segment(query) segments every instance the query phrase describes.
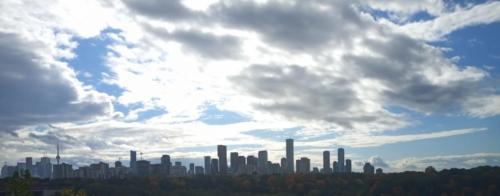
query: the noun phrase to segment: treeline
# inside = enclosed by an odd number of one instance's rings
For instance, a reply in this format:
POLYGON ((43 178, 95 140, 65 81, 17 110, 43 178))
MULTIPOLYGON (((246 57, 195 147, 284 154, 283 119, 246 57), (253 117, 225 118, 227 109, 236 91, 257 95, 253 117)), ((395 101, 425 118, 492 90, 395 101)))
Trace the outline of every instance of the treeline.
MULTIPOLYGON (((32 180, 30 186, 39 188, 64 189, 66 193, 77 193, 91 195, 451 195, 500 195, 500 167, 492 167, 487 166, 470 169, 448 169, 440 171, 394 173, 375 175, 366 175, 357 173, 345 174, 306 174, 284 175, 263 175, 219 176, 199 176, 172 178, 157 178, 153 177, 147 178, 111 179, 103 180, 76 179, 62 180, 32 180)), ((0 189, 7 190, 12 184, 12 178, 0 180, 0 189)))

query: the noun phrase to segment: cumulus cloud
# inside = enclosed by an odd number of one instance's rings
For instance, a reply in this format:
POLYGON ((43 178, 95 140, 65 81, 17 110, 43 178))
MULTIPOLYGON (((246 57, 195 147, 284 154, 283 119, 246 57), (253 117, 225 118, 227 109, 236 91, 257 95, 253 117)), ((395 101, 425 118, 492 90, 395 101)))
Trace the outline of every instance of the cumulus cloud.
POLYGON ((390 163, 392 165, 394 165, 394 171, 414 170, 418 170, 422 171, 428 166, 432 166, 439 170, 449 168, 469 168, 488 165, 500 165, 500 153, 476 153, 474 154, 452 155, 439 156, 423 157, 411 157, 398 160, 390 163))
POLYGON ((187 7, 179 0, 171 0, 167 1, 159 0, 147 1, 147 2, 139 0, 123 0, 127 7, 136 13, 150 17, 164 20, 173 21, 186 21, 194 19, 198 14, 197 12, 192 10, 187 7))
POLYGON ((372 156, 371 158, 370 156, 369 162, 375 167, 388 168, 390 167, 381 157, 377 156, 372 156))
POLYGON ((89 120, 101 116, 109 114, 112 110, 109 97, 106 95, 84 87, 76 78, 75 73, 64 64, 58 63, 51 63, 35 52, 40 50, 40 43, 21 40, 22 38, 14 34, 0 32, 0 55, 2 71, 0 75, 0 88, 2 92, 0 96, 0 108, 1 112, 0 121, 1 131, 10 131, 24 126, 48 123, 89 120))

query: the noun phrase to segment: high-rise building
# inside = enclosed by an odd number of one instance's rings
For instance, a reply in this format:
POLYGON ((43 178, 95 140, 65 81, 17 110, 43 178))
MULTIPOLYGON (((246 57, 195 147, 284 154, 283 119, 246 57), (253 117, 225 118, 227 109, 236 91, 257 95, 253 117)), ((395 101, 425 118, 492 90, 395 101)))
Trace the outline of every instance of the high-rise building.
POLYGON ((344 155, 344 150, 343 148, 339 148, 338 151, 338 172, 345 172, 345 168, 344 155))
POLYGON ((238 156, 238 162, 237 160, 238 169, 236 170, 237 174, 240 169, 241 168, 246 166, 246 160, 245 156, 238 156))
POLYGON ((287 162, 286 157, 285 159, 284 157, 280 159, 280 164, 282 172, 283 173, 287 173, 286 162, 287 162))
POLYGON ((370 174, 370 175, 374 174, 374 166, 373 166, 368 162, 366 162, 363 168, 363 173, 366 174, 370 174))
POLYGON ((138 176, 142 177, 146 177, 150 176, 150 169, 151 165, 149 161, 145 160, 138 160, 140 161, 135 161, 135 167, 137 175, 138 176))
POLYGON ((122 165, 121 161, 115 161, 115 166, 114 164, 115 168, 122 167, 122 165))
POLYGON ((294 144, 293 139, 286 139, 286 164, 285 166, 287 173, 293 173, 294 169, 294 144))
POLYGON ((211 157, 209 156, 205 156, 204 159, 204 165, 205 173, 206 175, 210 175, 212 174, 211 169, 212 165, 211 167, 211 157))
POLYGON ((383 173, 383 169, 381 168, 377 168, 375 173, 378 175, 384 174, 383 173))
POLYGON ((200 166, 196 166, 195 169, 195 175, 203 175, 204 173, 204 168, 200 166))
POLYGON ((133 173, 135 173, 137 159, 136 161, 136 151, 132 151, 131 149, 130 154, 130 168, 133 173))
POLYGON ((189 165, 189 169, 188 174, 190 175, 194 175, 195 173, 195 167, 194 163, 190 163, 189 165))
POLYGON ((331 173, 330 162, 330 151, 323 151, 323 173, 331 173))
POLYGON ((236 152, 231 152, 230 155, 230 163, 231 173, 235 175, 238 170, 238 153, 236 152))
POLYGON ((267 151, 263 150, 258 152, 258 156, 257 169, 260 174, 267 174, 268 170, 268 156, 267 151))
POLYGON ((53 174, 53 178, 58 179, 63 179, 72 178, 73 176, 73 172, 72 165, 64 163, 61 164, 55 165, 54 164, 53 170, 54 170, 53 174))
POLYGON ((27 157, 25 158, 26 164, 26 169, 32 176, 33 174, 33 161, 32 157, 27 157))
POLYGON ((211 159, 211 174, 214 175, 218 175, 219 173, 219 160, 217 159, 211 159))
POLYGON ((351 173, 352 171, 352 161, 350 159, 346 159, 346 163, 345 170, 346 173, 351 173))
POLYGON ((300 158, 302 159, 296 160, 296 167, 297 167, 296 169, 297 173, 309 173, 310 171, 310 159, 309 159, 305 157, 300 158))
POLYGON ((40 163, 37 167, 37 171, 38 175, 41 179, 47 179, 52 177, 52 165, 49 157, 42 157, 40 163))
POLYGON ((333 165, 333 173, 338 173, 339 172, 338 169, 338 165, 337 161, 334 161, 332 167, 333 165))
POLYGON ((257 166, 257 162, 258 162, 256 157, 252 155, 248 155, 250 156, 247 156, 247 165, 252 166, 256 168, 257 166))
POLYGON ((162 168, 161 170, 164 176, 165 175, 169 175, 170 173, 171 164, 171 160, 169 155, 162 155, 161 160, 161 168, 162 168))
POLYGON ((224 145, 218 145, 217 147, 219 162, 219 170, 218 170, 220 174, 227 174, 228 167, 227 162, 227 147, 224 145))

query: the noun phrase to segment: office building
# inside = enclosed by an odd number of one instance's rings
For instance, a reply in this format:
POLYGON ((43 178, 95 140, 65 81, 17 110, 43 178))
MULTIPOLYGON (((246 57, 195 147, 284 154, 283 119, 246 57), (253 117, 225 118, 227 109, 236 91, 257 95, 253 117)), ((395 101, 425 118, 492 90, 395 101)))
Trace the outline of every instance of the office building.
POLYGON ((374 166, 373 166, 368 162, 366 162, 363 168, 363 172, 364 174, 368 174, 370 175, 374 174, 374 166))
POLYGON ((235 175, 238 170, 238 157, 239 157, 237 152, 231 152, 230 155, 230 163, 231 173, 235 175))
POLYGON ((212 174, 211 169, 211 157, 209 156, 205 156, 204 159, 204 165, 205 173, 206 175, 210 175, 212 174))
POLYGON ((26 157, 25 159, 26 163, 26 168, 25 168, 31 175, 35 174, 33 172, 33 161, 32 157, 26 157))
POLYGON ((136 169, 136 161, 137 163, 136 155, 136 151, 132 151, 131 149, 130 154, 130 168, 133 173, 135 173, 136 169))
POLYGON ((211 162, 211 174, 214 175, 218 175, 219 173, 219 160, 217 159, 212 159, 211 162))
POLYGON ((138 160, 140 161, 135 161, 135 169, 137 176, 142 177, 146 177, 150 176, 150 169, 151 165, 149 161, 145 160, 138 160))
POLYGON ((325 173, 331 173, 330 162, 330 151, 323 151, 323 167, 322 172, 325 173))
POLYGON ((204 168, 200 166, 196 166, 195 169, 195 175, 203 175, 204 173, 204 168))
POLYGON ((293 173, 294 171, 294 143, 293 139, 286 139, 286 161, 287 159, 285 166, 287 173, 293 173))
POLYGON ((217 148, 218 155, 219 161, 219 170, 218 170, 220 174, 227 174, 228 169, 227 160, 227 147, 224 145, 218 145, 217 148))
POLYGON ((171 164, 171 160, 169 155, 162 155, 161 160, 161 164, 162 168, 161 172, 163 176, 164 175, 168 176, 170 173, 171 164))
POLYGON ((338 173, 339 172, 338 169, 338 165, 337 161, 334 161, 332 166, 333 168, 333 173, 338 173))
POLYGON ((345 172, 347 173, 351 173, 352 171, 352 161, 350 159, 346 159, 345 172))
POLYGON ((296 172, 299 173, 309 173, 310 171, 310 159, 309 159, 305 157, 300 158, 302 159, 296 160, 296 172))
POLYGON ((259 174, 267 174, 268 170, 268 156, 267 151, 263 150, 264 151, 259 151, 258 154, 257 170, 259 174))
POLYGON ((73 176, 73 172, 72 165, 64 163, 56 165, 53 166, 53 178, 56 179, 63 179, 72 178, 73 176))
POLYGON ((342 173, 343 172, 345 171, 344 153, 344 149, 343 148, 339 148, 338 151, 338 172, 342 173))

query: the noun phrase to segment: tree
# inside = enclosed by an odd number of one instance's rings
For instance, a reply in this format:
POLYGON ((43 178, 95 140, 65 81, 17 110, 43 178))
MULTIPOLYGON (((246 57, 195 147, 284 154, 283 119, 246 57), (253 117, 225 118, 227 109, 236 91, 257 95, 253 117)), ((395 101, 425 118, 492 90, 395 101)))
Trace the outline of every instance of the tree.
POLYGON ((10 195, 21 196, 27 196, 31 195, 31 191, 29 190, 31 186, 32 182, 31 175, 29 171, 21 171, 20 175, 18 171, 14 171, 13 175, 7 182, 7 191, 10 195))

